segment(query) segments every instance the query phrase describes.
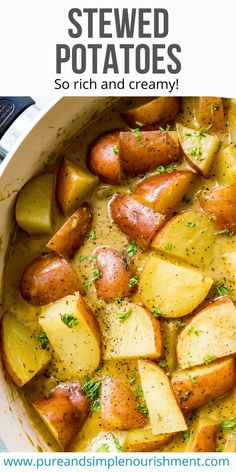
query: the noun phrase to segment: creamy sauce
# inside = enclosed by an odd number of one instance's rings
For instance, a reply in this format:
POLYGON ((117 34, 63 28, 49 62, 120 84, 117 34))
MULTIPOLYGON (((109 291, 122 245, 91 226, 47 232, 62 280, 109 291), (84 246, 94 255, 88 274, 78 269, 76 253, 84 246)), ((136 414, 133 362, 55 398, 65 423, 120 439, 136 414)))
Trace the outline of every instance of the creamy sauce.
MULTIPOLYGON (((87 256, 92 255, 97 247, 107 245, 122 251, 128 244, 128 237, 121 232, 111 219, 108 207, 115 192, 129 192, 141 178, 125 179, 123 185, 119 187, 102 184, 96 189, 91 201, 94 211, 93 227, 96 232, 96 239, 92 241, 87 240, 75 255, 72 264, 84 284, 92 278, 93 264, 86 259, 82 261, 80 256, 87 256)), ((38 320, 41 310, 24 301, 18 289, 21 274, 27 263, 40 254, 48 252, 45 247, 49 237, 30 237, 18 227, 11 245, 5 275, 5 310, 15 313, 20 320, 36 333, 40 331, 38 320)), ((35 413, 30 406, 31 402, 46 394, 61 381, 68 380, 67 373, 54 353, 52 353, 52 360, 46 371, 38 375, 22 388, 22 394, 27 404, 36 428, 39 428, 52 448, 57 451, 58 448, 35 413)), ((130 101, 126 99, 106 113, 80 135, 76 139, 64 153, 68 158, 81 165, 85 166, 85 158, 88 146, 95 137, 107 130, 124 127, 124 123, 119 119, 119 112, 130 105, 130 101)), ((213 256, 211 263, 204 268, 206 273, 212 276, 216 282, 228 275, 222 256, 226 252, 236 251, 236 238, 230 238, 224 235, 217 235, 213 256)), ((189 414, 188 422, 190 429, 194 429, 198 416, 204 414, 217 418, 221 420, 235 415, 236 395, 236 390, 224 398, 216 400, 193 415, 189 414)), ((93 413, 70 449, 74 451, 85 451, 90 449, 96 438, 101 432, 99 413, 93 413)), ((134 376, 138 378, 137 361, 124 361, 114 362, 110 361, 105 363, 96 375, 100 377, 107 374, 129 379, 134 376)), ((172 371, 176 368, 175 349, 175 343, 178 331, 175 320, 161 320, 165 346, 165 356, 172 371)), ((104 315, 107 304, 102 300, 98 299, 93 285, 86 293, 85 299, 94 311, 103 330, 104 324, 104 315)), ((196 127, 193 100, 186 97, 183 101, 183 112, 177 120, 190 127, 196 127)), ((219 185, 214 178, 214 165, 209 179, 198 178, 188 195, 192 197, 201 188, 209 188, 219 185)), ((161 450, 168 451, 184 451, 186 446, 183 442, 181 434, 177 434, 173 440, 161 450)), ((136 267, 142 267, 153 249, 144 253, 139 248, 134 257, 136 267)), ((176 208, 177 212, 187 209, 199 209, 197 202, 193 200, 192 204, 183 203, 176 208)), ((55 207, 55 214, 56 228, 59 228, 64 220, 55 207)), ((230 143, 229 133, 219 135, 220 141, 224 144, 230 143)), ((228 434, 220 434, 218 440, 219 445, 223 444, 228 434)), ((190 168, 184 159, 177 169, 190 168)), ((134 294, 132 301, 139 302, 139 294, 134 294)), ((131 102, 140 103, 142 99, 136 99, 131 102)), ((56 169, 54 165, 50 170, 56 169)), ((209 297, 214 295, 211 291, 209 297)))

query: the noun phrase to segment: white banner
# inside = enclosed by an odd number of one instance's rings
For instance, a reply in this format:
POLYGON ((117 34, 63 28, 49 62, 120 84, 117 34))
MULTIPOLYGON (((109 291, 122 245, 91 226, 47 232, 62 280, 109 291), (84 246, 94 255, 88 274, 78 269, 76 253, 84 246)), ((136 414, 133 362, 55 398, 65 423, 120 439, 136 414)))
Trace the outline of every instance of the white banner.
POLYGON ((77 0, 55 0, 35 2, 31 0, 7 0, 1 8, 0 47, 1 68, 0 75, 0 95, 7 95, 106 95, 202 95, 234 97, 236 93, 235 76, 236 67, 235 54, 235 0, 226 0, 222 3, 203 0, 192 2, 188 0, 131 1, 120 0, 116 2, 88 0, 84 3, 77 0), (131 29, 131 37, 119 37, 123 11, 127 6, 131 29), (87 9, 96 9, 91 14, 87 9), (167 11, 167 16, 163 14, 163 9, 167 11), (167 22, 164 27, 164 16, 167 22))
POLYGON ((1 453, 0 458, 0 472, 15 472, 20 471, 25 472, 40 471, 45 472, 72 471, 95 470, 101 472, 107 471, 118 472, 130 470, 140 472, 144 470, 152 472, 155 469, 159 468, 167 472, 181 471, 191 472, 200 468, 201 472, 206 472, 209 468, 213 467, 215 472, 220 472, 224 469, 230 472, 235 472, 236 468, 236 456, 234 453, 228 454, 211 454, 203 453, 199 454, 169 453, 158 453, 126 454, 98 453, 94 454, 74 453, 1 453))

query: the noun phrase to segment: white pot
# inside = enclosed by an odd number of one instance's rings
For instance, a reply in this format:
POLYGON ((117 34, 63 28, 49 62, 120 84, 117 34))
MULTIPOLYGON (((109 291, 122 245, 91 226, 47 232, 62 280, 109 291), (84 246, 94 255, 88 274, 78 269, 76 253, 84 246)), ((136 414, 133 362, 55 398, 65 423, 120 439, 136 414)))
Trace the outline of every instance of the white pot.
MULTIPOLYGON (((48 161, 63 148, 67 140, 71 139, 74 135, 105 109, 114 99, 105 97, 66 97, 57 101, 48 109, 39 115, 32 124, 31 128, 11 151, 0 166, 0 251, 1 297, 3 293, 2 289, 5 263, 9 241, 14 227, 14 206, 17 193, 30 178, 39 172, 48 161)), ((37 451, 39 445, 45 450, 51 450, 34 428, 31 421, 28 417, 15 386, 7 378, 0 362, 0 402, 1 406, 0 429, 0 450, 19 451, 37 451)))

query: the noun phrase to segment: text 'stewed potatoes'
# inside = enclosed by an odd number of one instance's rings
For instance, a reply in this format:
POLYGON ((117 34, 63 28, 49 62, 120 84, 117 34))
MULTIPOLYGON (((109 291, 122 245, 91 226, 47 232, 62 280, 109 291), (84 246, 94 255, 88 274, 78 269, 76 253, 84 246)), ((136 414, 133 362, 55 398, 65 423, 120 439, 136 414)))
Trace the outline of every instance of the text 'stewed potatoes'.
POLYGON ((16 232, 11 243, 5 272, 2 332, 2 353, 7 374, 19 388, 36 429, 40 430, 53 451, 102 452, 180 451, 185 452, 234 452, 236 444, 235 388, 236 318, 236 282, 235 277, 236 255, 236 100, 213 97, 182 98, 176 97, 160 97, 151 99, 121 99, 71 141, 48 167, 28 181, 18 194, 15 208, 16 232))

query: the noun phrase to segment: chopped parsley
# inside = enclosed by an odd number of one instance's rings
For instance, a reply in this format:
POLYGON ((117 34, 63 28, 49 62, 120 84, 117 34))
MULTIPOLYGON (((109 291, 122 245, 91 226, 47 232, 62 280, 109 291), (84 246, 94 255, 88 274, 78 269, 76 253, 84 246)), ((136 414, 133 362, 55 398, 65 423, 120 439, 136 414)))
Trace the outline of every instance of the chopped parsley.
POLYGON ((236 422, 234 418, 232 417, 230 418, 228 418, 222 421, 219 426, 221 430, 226 430, 230 431, 234 429, 236 425, 236 422))
POLYGON ((160 368, 165 369, 167 367, 167 363, 164 361, 160 361, 158 364, 160 368))
POLYGON ((100 411, 101 408, 99 400, 100 393, 101 391, 102 379, 97 380, 89 379, 83 384, 82 389, 86 396, 91 399, 91 411, 100 411))
POLYGON ((216 447, 215 452, 222 452, 222 447, 216 447))
POLYGON ((151 310, 151 312, 154 316, 158 318, 159 317, 163 316, 163 313, 159 310, 157 308, 153 307, 151 310))
POLYGON ((138 388, 135 388, 135 393, 138 397, 142 397, 143 395, 143 393, 140 388, 136 387, 138 388))
POLYGON ((94 412, 101 411, 101 407, 99 399, 97 399, 92 403, 91 407, 91 411, 94 412))
POLYGON ((109 447, 107 443, 103 443, 100 447, 96 449, 96 452, 109 452, 109 447))
POLYGON ((129 381, 130 385, 134 385, 136 382, 136 378, 134 377, 130 378, 129 381))
POLYGON ((117 145, 112 145, 112 150, 115 155, 119 154, 119 149, 117 145))
POLYGON ((165 132, 166 132, 170 131, 171 127, 169 124, 167 124, 165 130, 163 127, 159 127, 159 130, 165 132))
POLYGON ((178 166, 177 163, 173 163, 175 162, 171 163, 165 166, 158 166, 156 169, 156 171, 160 174, 168 173, 172 172, 172 171, 177 169, 178 166))
POLYGON ((137 275, 136 275, 132 277, 131 277, 128 284, 129 288, 133 288, 134 287, 138 284, 139 280, 137 275))
POLYGON ((95 231, 93 228, 89 233, 88 236, 88 240, 92 241, 95 240, 96 236, 95 231))
POLYGON ((191 328, 187 330, 187 334, 189 335, 191 334, 195 334, 196 336, 200 336, 199 335, 201 332, 201 330, 197 330, 192 327, 191 328))
POLYGON ((134 256, 134 255, 137 251, 137 243, 134 241, 132 241, 128 247, 126 253, 127 251, 127 255, 131 257, 134 256))
POLYGON ((120 297, 115 297, 114 300, 114 304, 115 302, 118 306, 122 301, 122 298, 120 297))
POLYGON ((188 431, 184 431, 182 434, 182 438, 183 442, 184 443, 188 442, 190 437, 190 433, 188 431))
POLYGON ((118 318, 122 323, 126 321, 131 315, 133 313, 133 309, 131 308, 127 310, 122 312, 118 313, 118 318))
POLYGON ((215 287, 215 289, 218 295, 223 296, 231 296, 232 294, 232 289, 225 284, 223 279, 223 281, 220 281, 215 287))
POLYGON ((46 349, 48 347, 49 341, 49 340, 45 332, 44 333, 43 331, 38 334, 38 341, 40 342, 42 349, 46 349))
POLYGON ((178 321, 176 324, 177 327, 180 328, 185 326, 185 322, 181 320, 182 321, 178 321))
POLYGON ((205 365, 206 365, 211 362, 215 360, 216 358, 216 356, 214 355, 209 355, 205 356, 203 360, 205 365))
POLYGON ((173 244, 168 243, 164 248, 164 250, 171 251, 175 249, 177 247, 173 244))
POLYGON ((92 256, 88 256, 88 262, 91 263, 95 263, 96 262, 96 258, 95 257, 91 255, 92 256))
POLYGON ((193 222, 187 222, 187 227, 192 228, 196 227, 197 224, 193 222))
POLYGON ((138 410, 146 416, 149 416, 149 412, 147 407, 143 405, 139 404, 141 403, 136 403, 136 409, 138 410))
POLYGON ((196 377, 189 375, 189 379, 192 383, 193 384, 197 384, 195 385, 199 384, 199 382, 196 377))
POLYGON ((71 329, 78 325, 79 323, 78 319, 72 314, 66 313, 60 315, 61 319, 61 320, 67 327, 71 329))
POLYGON ((118 452, 122 452, 122 447, 117 437, 112 433, 111 434, 111 435, 113 439, 116 449, 118 452))
POLYGON ((218 232, 215 234, 219 234, 226 235, 231 238, 235 236, 235 233, 234 232, 230 232, 230 231, 229 229, 225 229, 223 230, 218 232))
POLYGON ((201 142, 202 138, 205 137, 207 132, 211 126, 211 125, 207 128, 202 128, 199 132, 194 134, 194 137, 195 135, 197 141, 196 142, 195 146, 189 149, 189 154, 192 156, 200 156, 202 155, 202 151, 201 142))
POLYGON ((96 267, 93 272, 92 275, 92 279, 88 282, 87 282, 85 286, 88 290, 89 289, 92 287, 93 283, 97 281, 101 277, 101 273, 100 269, 96 267))
POLYGON ((140 128, 144 126, 144 123, 137 121, 136 120, 136 125, 140 128))
POLYGON ((79 258, 80 263, 81 262, 85 260, 87 257, 88 256, 80 255, 79 258))
POLYGON ((141 132, 140 128, 136 128, 134 129, 130 128, 130 130, 132 133, 135 139, 138 144, 141 144, 141 132))

